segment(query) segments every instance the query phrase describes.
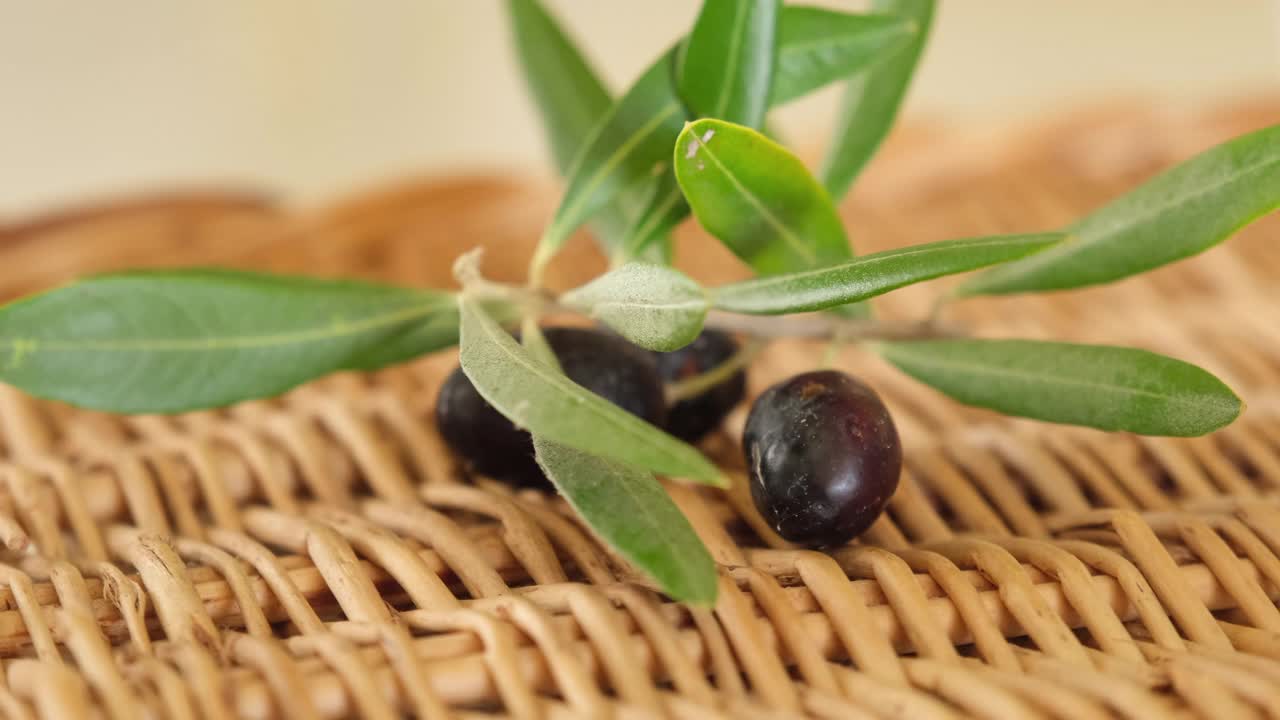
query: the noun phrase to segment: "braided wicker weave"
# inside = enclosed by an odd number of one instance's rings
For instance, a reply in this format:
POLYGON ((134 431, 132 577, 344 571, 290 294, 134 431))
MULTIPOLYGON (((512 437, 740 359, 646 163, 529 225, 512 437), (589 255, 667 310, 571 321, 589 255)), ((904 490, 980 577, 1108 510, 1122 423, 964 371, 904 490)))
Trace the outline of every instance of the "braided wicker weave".
MULTIPOLYGON (((790 548, 761 524, 742 488, 736 416, 706 446, 740 480, 730 493, 667 485, 722 568, 720 601, 713 611, 691 610, 665 600, 597 543, 556 499, 461 478, 431 423, 435 388, 456 359, 448 352, 380 374, 329 378, 272 401, 176 417, 118 417, 72 409, 0 388, 0 713, 8 718, 677 717, 953 718, 1280 717, 1280 325, 1280 218, 1272 217, 1210 254, 1115 286, 1067 294, 965 303, 953 316, 984 334, 1140 345, 1201 364, 1228 381, 1250 404, 1243 419, 1211 437, 1188 440, 1134 437, 1022 422, 958 406, 850 349, 840 361, 875 384, 891 406, 906 444, 906 471, 889 511, 858 543, 828 554, 790 548)), ((211 263, 325 274, 358 274, 414 284, 448 285, 448 260, 473 245, 493 246, 485 270, 514 280, 555 199, 554 186, 475 181, 406 184, 318 211, 294 213, 252 196, 181 196, 99 208, 0 228, 0 295, 8 297, 91 271, 138 265, 211 263)), ((948 237, 1053 228, 1184 156, 1275 119, 1280 103, 1262 102, 1213 114, 1172 117, 1130 108, 1074 116, 1051 125, 978 135, 916 131, 890 147, 845 213, 861 251, 948 237)), ((721 282, 742 272, 714 243, 683 228, 680 256, 701 279, 721 282)), ((818 361, 819 345, 776 344, 752 367, 753 390, 818 361)), ((586 239, 578 238, 553 269, 553 285, 577 282, 602 267, 586 239)), ((885 297, 886 315, 919 316, 939 289, 935 284, 885 297)))

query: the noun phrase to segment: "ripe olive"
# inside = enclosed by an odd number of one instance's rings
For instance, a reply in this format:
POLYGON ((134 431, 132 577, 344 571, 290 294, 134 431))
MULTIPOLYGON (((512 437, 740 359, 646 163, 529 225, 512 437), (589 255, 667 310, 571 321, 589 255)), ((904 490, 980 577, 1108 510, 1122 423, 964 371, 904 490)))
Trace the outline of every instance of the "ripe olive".
MULTIPOLYGON (((460 367, 445 380, 438 395, 436 409, 438 428, 449 446, 476 472, 520 486, 550 487, 536 463, 530 434, 518 428, 480 396, 460 367)), ((663 386, 652 355, 617 336, 589 329, 563 327, 545 329, 544 334, 567 376, 577 383, 628 411, 656 425, 661 425, 665 419, 663 386)))
MULTIPOLYGON (((743 399, 745 391, 746 375, 744 370, 735 373, 724 381, 699 395, 678 401, 669 409, 666 429, 671 434, 689 442, 695 442, 720 425, 726 414, 743 399)), ((660 374, 668 382, 683 380, 706 372, 720 365, 735 355, 739 349, 738 343, 728 334, 718 330, 709 329, 703 331, 691 344, 672 352, 654 353, 660 374)))
POLYGON ((745 427, 743 443, 753 501, 770 527, 786 540, 814 547, 844 544, 868 528, 881 513, 897 487, 902 459, 899 437, 889 412, 877 394, 862 382, 839 371, 825 370, 801 374, 771 387, 755 401, 745 427))

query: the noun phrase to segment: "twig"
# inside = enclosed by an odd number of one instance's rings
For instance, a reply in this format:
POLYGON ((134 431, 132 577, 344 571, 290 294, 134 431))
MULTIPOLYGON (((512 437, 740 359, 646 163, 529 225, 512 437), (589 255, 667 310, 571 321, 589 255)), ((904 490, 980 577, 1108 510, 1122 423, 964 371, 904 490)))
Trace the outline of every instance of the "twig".
POLYGON ((873 320, 849 320, 825 313, 817 313, 780 316, 746 316, 717 311, 708 314, 705 324, 708 327, 750 335, 758 338, 838 338, 844 342, 883 340, 899 340, 932 339, 965 336, 961 328, 932 321, 905 323, 895 323, 873 320))
POLYGON ((665 394, 668 404, 670 404, 699 395, 727 379, 750 363, 768 344, 766 340, 756 338, 751 340, 735 353, 716 367, 694 376, 668 384, 665 394))

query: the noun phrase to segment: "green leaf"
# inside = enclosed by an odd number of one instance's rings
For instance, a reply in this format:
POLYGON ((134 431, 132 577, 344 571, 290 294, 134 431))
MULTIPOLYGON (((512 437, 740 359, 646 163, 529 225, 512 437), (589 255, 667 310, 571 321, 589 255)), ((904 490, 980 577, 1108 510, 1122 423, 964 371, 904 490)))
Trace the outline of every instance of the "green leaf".
POLYGON ((714 561, 685 517, 651 474, 552 442, 535 435, 534 444, 538 464, 570 504, 601 538, 634 565, 654 578, 665 593, 676 600, 704 606, 714 605, 717 592, 717 575, 714 561))
POLYGON ((591 217, 620 192, 649 176, 657 165, 667 162, 675 139, 685 119, 684 110, 672 87, 673 60, 675 53, 673 49, 664 54, 613 107, 593 132, 575 161, 561 202, 550 224, 544 232, 534 257, 535 276, 563 245, 574 230, 591 217))
POLYGON ((771 105, 780 105, 807 94, 834 81, 848 77, 903 48, 916 36, 917 26, 913 20, 886 14, 849 14, 813 7, 786 7, 781 14, 778 56, 771 96, 771 105))
MULTIPOLYGON (((542 123, 558 169, 562 175, 567 174, 585 141, 612 106, 613 100, 582 54, 538 0, 508 0, 507 5, 520 66, 531 94, 540 112, 542 123)), ((593 230, 606 254, 612 254, 620 247, 631 224, 627 217, 640 205, 630 192, 624 192, 606 205, 592 220, 593 230)))
POLYGON ((561 172, 566 172, 583 144, 583 140, 610 108, 612 99, 579 50, 538 0, 506 0, 520 66, 531 94, 538 108, 554 159, 561 172))
POLYGON ((781 146, 750 128, 714 119, 704 119, 688 124, 679 136, 675 151, 675 173, 686 199, 702 226, 762 275, 812 269, 847 260, 852 256, 843 226, 827 194, 798 159, 781 146))
POLYGON ((779 0, 704 0, 701 11, 681 50, 676 77, 679 96, 696 116, 718 118, 754 127, 762 123, 768 105, 775 59, 779 0))
POLYGON ((715 307, 733 312, 752 314, 778 314, 812 311, 864 300, 910 284, 1013 260, 1041 251, 1061 241, 1063 234, 1040 234, 997 236, 937 242, 892 250, 865 256, 837 265, 796 273, 762 277, 717 288, 712 291, 712 301, 715 307))
POLYGON ((1220 242, 1259 217, 1280 208, 1280 124, 1227 141, 1175 167, 1089 215, 1067 228, 1070 240, 1044 254, 983 273, 958 288, 956 295, 1003 294, 1067 289, 1103 283, 1144 272, 1200 252, 1220 242))
POLYGON ((856 178, 877 150, 893 125, 927 39, 935 8, 935 0, 875 0, 873 9, 913 21, 915 37, 897 50, 889 57, 851 78, 846 89, 836 130, 822 168, 823 183, 832 197, 838 199, 844 196, 856 178))
POLYGON ((675 350, 693 341, 701 331, 708 308, 707 295, 700 285, 679 271, 665 266, 643 263, 629 263, 613 270, 583 286, 567 293, 560 299, 563 304, 587 313, 611 327, 635 344, 652 350, 665 351, 675 350))
POLYGON ((668 169, 652 181, 652 189, 649 200, 627 233, 620 252, 614 259, 616 265, 635 259, 649 259, 653 249, 689 214, 688 206, 672 171, 668 169))
POLYGON ((1205 434, 1231 423, 1242 410, 1242 402, 1222 381, 1194 365, 1146 351, 1131 348, 1020 340, 932 340, 881 344, 880 352, 901 370, 963 403, 1034 419, 1152 435, 1193 436, 1205 434))
POLYGON ((372 369, 456 343, 458 314, 448 293, 413 290, 354 281, 324 280, 212 269, 122 273, 93 277, 0 307, 0 349, 8 352, 0 361, 0 379, 30 393, 94 409, 130 413, 167 413, 222 406, 241 400, 272 396, 316 377, 342 369, 372 369))
MULTIPOLYGON (((707 0, 678 58, 677 88, 686 106, 696 114, 757 126, 763 122, 773 73, 778 11, 778 0, 707 0)), ((627 234, 619 260, 624 262, 641 257, 656 242, 664 238, 690 213, 672 171, 661 174, 646 205, 627 234)))
MULTIPOLYGON (((588 219, 597 219, 609 256, 626 261, 636 257, 657 262, 670 254, 669 241, 663 228, 674 227, 685 215, 682 201, 674 201, 670 192, 661 189, 633 224, 622 223, 626 207, 632 207, 631 192, 670 160, 670 148, 688 114, 674 88, 677 50, 673 48, 648 69, 624 96, 615 103, 590 133, 584 133, 583 147, 568 172, 569 182, 557 211, 540 242, 533 262, 535 278, 573 232, 588 219), (640 252, 618 251, 627 227, 640 252), (609 204, 622 194, 624 210, 615 210, 609 204)), ((829 81, 830 67, 859 67, 867 39, 856 33, 847 19, 855 16, 793 7, 779 13, 783 33, 789 21, 799 28, 778 39, 778 60, 772 84, 794 98, 829 81), (825 30, 821 25, 823 18, 851 33, 843 36, 825 30)), ((888 27, 882 42, 889 46, 888 27)))
POLYGON ((463 294, 458 301, 461 318, 461 342, 460 359, 463 370, 486 400, 516 424, 545 439, 623 463, 679 478, 722 486, 724 479, 716 468, 696 450, 578 385, 551 367, 534 359, 471 298, 463 294))

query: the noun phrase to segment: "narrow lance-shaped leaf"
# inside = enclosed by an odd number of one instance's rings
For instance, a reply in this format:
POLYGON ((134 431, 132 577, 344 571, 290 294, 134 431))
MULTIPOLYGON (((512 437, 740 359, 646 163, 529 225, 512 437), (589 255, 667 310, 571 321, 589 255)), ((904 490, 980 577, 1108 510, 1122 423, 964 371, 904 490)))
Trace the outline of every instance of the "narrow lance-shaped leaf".
POLYGON ((605 87, 592 70, 579 50, 538 0, 507 0, 515 47, 530 92, 540 112, 544 128, 557 166, 562 173, 567 171, 580 149, 584 139, 609 109, 613 101, 605 87))
MULTIPOLYGON (((650 473, 553 442, 534 435, 533 442, 537 462, 547 476, 584 521, 608 544, 637 567, 655 579, 664 592, 677 600, 699 604, 712 604, 716 591, 716 576, 714 563, 687 521, 650 473)), ((556 373, 561 372, 558 360, 538 325, 536 317, 528 315, 522 325, 522 343, 532 358, 556 373)))
POLYGON ((652 181, 652 189, 649 199, 632 225, 628 228, 620 251, 613 258, 613 264, 619 265, 638 258, 645 258, 653 253, 653 249, 683 220, 689 215, 689 209, 672 170, 668 168, 652 181))
POLYGON ((635 344, 652 350, 665 351, 675 350, 693 341, 701 330, 708 308, 706 293, 697 283, 679 271, 665 266, 642 263, 628 263, 562 296, 561 302, 570 307, 586 312, 605 323, 635 344))
POLYGON ((1046 253, 977 275, 956 290, 958 295, 1002 294, 1067 289, 1108 282, 1140 273, 1200 252, 1220 242, 1259 217, 1280 208, 1280 124, 1230 140, 1171 169, 1068 227, 1069 240, 1046 253))
POLYGON ((534 446, 538 463, 570 504, 601 538, 630 562, 656 580, 663 591, 676 600, 706 606, 714 604, 717 591, 717 576, 714 562, 687 520, 651 474, 534 436, 534 446))
POLYGON ((1231 423, 1243 409, 1240 399, 1216 377, 1194 365, 1146 351, 1131 348, 1020 340, 933 340, 883 343, 879 351, 902 371, 964 403, 1038 420, 1153 435, 1194 436, 1205 434, 1231 423))
POLYGON ((576 384, 555 369, 537 360, 482 310, 477 301, 464 294, 458 300, 461 318, 460 362, 464 371, 482 396, 504 415, 536 436, 623 463, 679 478, 720 485, 725 481, 716 467, 696 450, 576 384))
POLYGON ((648 176, 658 164, 665 162, 684 120, 684 110, 672 87, 671 78, 674 49, 663 55, 612 108, 588 139, 576 160, 560 205, 543 235, 534 256, 535 271, 544 266, 566 241, 572 232, 620 192, 648 176))
MULTIPOLYGON (((539 0, 508 0, 507 5, 520 66, 531 94, 540 113, 544 130, 557 167, 561 174, 567 174, 585 141, 612 106, 613 100, 580 51, 539 0)), ((626 190, 604 206, 592 221, 592 227, 605 253, 617 252, 631 224, 628 218, 639 205, 639 199, 626 190)))
POLYGON ((916 31, 914 38, 887 58, 851 78, 845 92, 835 133, 824 162, 821 174, 825 186, 833 198, 841 199, 884 140, 893 124, 926 42, 935 9, 935 0, 876 0, 873 4, 874 10, 912 20, 916 31))
POLYGON ((678 93, 688 108, 697 116, 719 118, 753 127, 761 125, 768 104, 775 61, 779 0, 704 0, 701 11, 680 52, 677 71, 678 93))
POLYGON ((781 146, 749 128, 719 120, 705 119, 688 124, 678 139, 674 158, 676 177, 692 209, 702 226, 761 274, 766 275, 817 268, 846 260, 852 257, 845 232, 830 198, 798 159, 781 146))
POLYGON ((456 343, 458 314, 448 293, 404 289, 362 282, 325 280, 222 270, 177 270, 157 272, 132 272, 93 277, 0 307, 0 347, 8 353, 0 362, 0 380, 33 394, 103 411, 167 413, 222 406, 241 400, 272 396, 317 377, 342 369, 371 369, 456 343))
POLYGON ((781 105, 837 80, 845 79, 887 57, 891 56, 910 42, 919 31, 914 20, 886 14, 849 14, 813 7, 784 7, 779 30, 779 48, 771 98, 771 105, 781 105))
POLYGON ((1062 234, 1039 234, 999 236, 944 241, 896 249, 865 256, 837 265, 802 272, 762 277, 717 288, 711 292, 714 307, 733 312, 752 314, 777 314, 812 311, 864 300, 910 284, 1021 258, 1051 247, 1062 239, 1062 234))

